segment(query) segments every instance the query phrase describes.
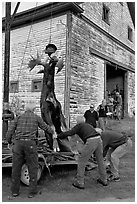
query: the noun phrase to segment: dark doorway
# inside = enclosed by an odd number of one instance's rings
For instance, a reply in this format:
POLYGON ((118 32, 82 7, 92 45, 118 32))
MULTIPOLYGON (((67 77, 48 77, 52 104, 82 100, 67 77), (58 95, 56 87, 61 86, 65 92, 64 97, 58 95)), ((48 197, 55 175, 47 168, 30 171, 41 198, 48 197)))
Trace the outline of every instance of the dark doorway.
POLYGON ((125 85, 124 84, 125 74, 126 72, 118 67, 119 66, 108 64, 106 64, 106 88, 107 92, 111 93, 112 94, 113 94, 115 89, 117 91, 121 94, 123 103, 122 110, 122 117, 124 117, 124 91, 125 93, 124 87, 125 85))

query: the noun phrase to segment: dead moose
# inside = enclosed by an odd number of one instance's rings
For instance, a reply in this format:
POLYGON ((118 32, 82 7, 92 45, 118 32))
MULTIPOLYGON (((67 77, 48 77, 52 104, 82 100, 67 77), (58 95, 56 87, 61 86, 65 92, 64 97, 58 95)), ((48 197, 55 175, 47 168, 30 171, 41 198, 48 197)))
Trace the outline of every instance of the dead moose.
MULTIPOLYGON (((62 125, 63 127, 68 128, 67 127, 64 116, 62 112, 61 105, 59 101, 57 99, 54 90, 54 81, 55 71, 55 67, 58 67, 57 73, 60 72, 63 67, 63 61, 58 59, 56 55, 52 54, 56 52, 57 48, 54 44, 48 44, 46 47, 45 52, 48 56, 47 60, 44 62, 42 62, 37 52, 37 58, 32 57, 32 59, 30 60, 28 65, 31 71, 34 67, 38 65, 41 65, 45 68, 41 70, 37 73, 43 73, 43 80, 41 94, 40 102, 41 116, 45 122, 49 125, 55 128, 56 135, 63 131, 61 130, 62 125)), ((61 140, 57 138, 59 148, 61 152, 71 152, 71 150, 68 139, 65 139, 61 140)), ((48 144, 51 149, 53 149, 53 136, 51 135, 46 135, 47 141, 48 144)))

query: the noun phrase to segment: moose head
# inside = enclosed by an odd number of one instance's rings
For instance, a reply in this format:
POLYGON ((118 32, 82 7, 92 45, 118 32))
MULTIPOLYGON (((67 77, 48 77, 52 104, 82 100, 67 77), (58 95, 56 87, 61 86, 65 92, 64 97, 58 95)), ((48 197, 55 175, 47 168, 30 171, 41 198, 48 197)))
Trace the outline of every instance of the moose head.
MULTIPOLYGON (((50 65, 51 67, 51 65, 55 67, 58 67, 57 73, 59 73, 62 69, 64 67, 64 63, 62 57, 58 56, 56 52, 57 51, 57 47, 53 44, 48 44, 45 49, 44 51, 46 55, 47 54, 48 55, 45 61, 43 62, 42 62, 40 57, 37 51, 37 58, 34 58, 31 54, 31 58, 32 58, 29 62, 28 67, 30 68, 30 72, 36 65, 41 65, 45 68, 50 65)), ((44 73, 44 70, 41 70, 37 73, 44 73)))

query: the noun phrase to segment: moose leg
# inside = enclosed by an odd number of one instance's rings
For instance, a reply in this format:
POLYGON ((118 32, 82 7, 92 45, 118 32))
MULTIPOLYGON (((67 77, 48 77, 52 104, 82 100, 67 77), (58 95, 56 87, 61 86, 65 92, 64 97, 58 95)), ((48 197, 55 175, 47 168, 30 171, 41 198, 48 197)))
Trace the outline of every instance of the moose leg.
MULTIPOLYGON (((61 139, 57 138, 59 148, 61 152, 72 152, 69 140, 67 139, 69 138, 61 139)), ((53 123, 55 127, 56 133, 58 134, 62 132, 61 127, 61 123, 62 125, 60 117, 59 117, 55 119, 54 117, 53 123)))
MULTIPOLYGON (((51 115, 50 111, 48 107, 48 105, 46 102, 45 107, 44 105, 41 109, 41 116, 44 122, 49 125, 52 126, 53 125, 51 117, 51 115)), ((49 134, 45 132, 45 136, 47 141, 48 146, 49 144, 50 149, 53 149, 53 139, 52 134, 49 134)))

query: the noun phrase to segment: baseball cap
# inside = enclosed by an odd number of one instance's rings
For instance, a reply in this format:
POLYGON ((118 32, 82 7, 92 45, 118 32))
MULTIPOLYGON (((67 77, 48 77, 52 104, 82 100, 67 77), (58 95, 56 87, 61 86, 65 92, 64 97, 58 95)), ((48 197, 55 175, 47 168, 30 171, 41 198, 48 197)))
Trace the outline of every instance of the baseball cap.
POLYGON ((94 108, 94 105, 92 104, 91 103, 90 108, 94 108))

